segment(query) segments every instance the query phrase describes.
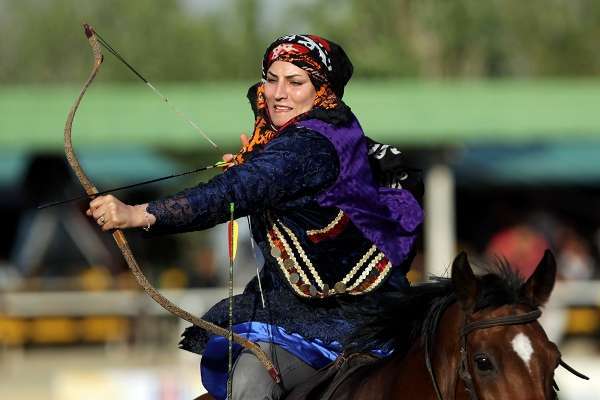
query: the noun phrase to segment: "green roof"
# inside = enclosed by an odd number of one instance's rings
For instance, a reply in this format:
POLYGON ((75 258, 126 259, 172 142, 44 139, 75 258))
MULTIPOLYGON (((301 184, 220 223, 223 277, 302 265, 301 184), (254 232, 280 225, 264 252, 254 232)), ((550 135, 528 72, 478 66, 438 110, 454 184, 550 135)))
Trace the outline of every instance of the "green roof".
MULTIPOLYGON (((345 100, 358 117, 366 133, 375 139, 394 144, 428 145, 474 143, 501 143, 543 141, 581 137, 600 139, 600 79, 550 81, 503 80, 487 81, 353 81, 346 90, 345 100)), ((192 148, 208 149, 210 145, 195 131, 179 118, 142 84, 117 85, 104 83, 100 80, 89 89, 78 113, 73 131, 75 147, 154 146, 177 150, 192 148)), ((6 150, 61 149, 65 116, 80 88, 73 86, 0 86, 0 147, 6 150)), ((251 131, 252 115, 245 95, 249 82, 224 82, 208 84, 166 84, 159 87, 175 106, 189 116, 225 151, 237 149, 239 133, 251 131)))

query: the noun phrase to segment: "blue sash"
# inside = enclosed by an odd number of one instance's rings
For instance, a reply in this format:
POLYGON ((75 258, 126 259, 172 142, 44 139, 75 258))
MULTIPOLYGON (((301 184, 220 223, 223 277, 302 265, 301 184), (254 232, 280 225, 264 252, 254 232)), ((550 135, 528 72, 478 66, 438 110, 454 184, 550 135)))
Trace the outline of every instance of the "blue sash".
MULTIPOLYGON (((275 344, 302 360, 315 369, 320 369, 337 358, 341 351, 341 343, 335 342, 327 345, 318 339, 308 340, 297 334, 287 332, 282 328, 260 322, 246 322, 234 326, 234 332, 254 342, 267 342, 275 344)), ((226 396, 226 389, 228 377, 227 363, 228 353, 228 340, 220 336, 211 336, 207 344, 201 360, 201 376, 203 385, 216 400, 224 400, 226 396)), ((243 348, 239 345, 233 343, 234 361, 243 348)))

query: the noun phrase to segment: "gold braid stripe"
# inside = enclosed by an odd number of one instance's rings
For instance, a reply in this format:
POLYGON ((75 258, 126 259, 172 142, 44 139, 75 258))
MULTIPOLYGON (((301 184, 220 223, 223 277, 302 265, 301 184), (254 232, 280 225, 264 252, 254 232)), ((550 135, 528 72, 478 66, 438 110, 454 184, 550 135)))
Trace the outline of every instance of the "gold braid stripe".
POLYGON ((336 216, 328 225, 323 228, 319 229, 311 230, 306 231, 307 235, 309 236, 313 236, 327 233, 331 230, 341 221, 345 214, 344 211, 340 210, 336 216))
MULTIPOLYGON (((177 306, 158 292, 147 279, 141 270, 129 246, 125 236, 121 230, 115 229, 112 234, 130 269, 137 282, 149 296, 170 313, 199 327, 213 334, 224 337, 230 336, 228 330, 193 315, 177 306)), ((83 170, 73 150, 71 138, 72 126, 75 114, 86 91, 94 79, 103 61, 103 56, 93 28, 87 24, 84 24, 85 33, 92 49, 94 57, 94 66, 78 97, 70 110, 66 121, 64 133, 64 147, 67 160, 87 194, 91 196, 98 193, 98 189, 94 186, 83 170)), ((254 343, 239 335, 233 334, 233 341, 252 352, 261 362, 275 381, 279 384, 280 380, 279 373, 260 347, 254 343)))

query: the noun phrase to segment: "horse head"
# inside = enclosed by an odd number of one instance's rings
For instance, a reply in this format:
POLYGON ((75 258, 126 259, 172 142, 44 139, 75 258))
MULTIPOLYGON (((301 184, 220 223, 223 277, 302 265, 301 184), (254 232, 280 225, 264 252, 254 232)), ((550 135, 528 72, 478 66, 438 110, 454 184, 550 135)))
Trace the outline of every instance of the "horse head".
POLYGON ((466 255, 462 253, 453 261, 451 279, 441 277, 397 291, 387 292, 359 311, 372 315, 370 319, 349 338, 344 353, 329 369, 322 370, 305 384, 294 390, 286 400, 392 400, 399 399, 456 400, 552 400, 557 398, 553 385, 554 371, 559 364, 580 378, 588 379, 564 363, 556 346, 548 338, 538 320, 541 314, 539 308, 549 300, 555 281, 556 265, 552 252, 547 251, 529 279, 525 280, 507 263, 481 267, 478 275, 474 274, 466 255), (373 357, 354 357, 372 353, 374 349, 388 351, 390 355, 373 361, 373 357))
POLYGON ((465 253, 460 253, 452 264, 452 281, 459 310, 454 313, 460 316, 458 378, 454 393, 457 399, 483 399, 539 400, 556 398, 553 386, 554 371, 559 364, 561 356, 557 346, 549 340, 537 319, 540 315, 539 308, 547 302, 554 286, 556 273, 556 262, 551 252, 547 250, 532 275, 511 294, 499 293, 493 281, 500 278, 495 274, 475 275, 465 253))

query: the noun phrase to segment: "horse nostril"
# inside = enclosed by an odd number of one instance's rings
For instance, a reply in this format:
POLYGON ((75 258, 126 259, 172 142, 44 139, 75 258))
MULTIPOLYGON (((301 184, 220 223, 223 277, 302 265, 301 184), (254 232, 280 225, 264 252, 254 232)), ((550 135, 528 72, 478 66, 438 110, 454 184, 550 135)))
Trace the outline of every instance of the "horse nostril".
POLYGON ((474 361, 478 370, 482 372, 490 372, 490 371, 494 370, 494 366, 489 356, 485 354, 481 353, 480 354, 476 354, 474 357, 474 361))

